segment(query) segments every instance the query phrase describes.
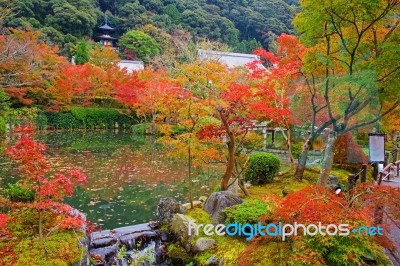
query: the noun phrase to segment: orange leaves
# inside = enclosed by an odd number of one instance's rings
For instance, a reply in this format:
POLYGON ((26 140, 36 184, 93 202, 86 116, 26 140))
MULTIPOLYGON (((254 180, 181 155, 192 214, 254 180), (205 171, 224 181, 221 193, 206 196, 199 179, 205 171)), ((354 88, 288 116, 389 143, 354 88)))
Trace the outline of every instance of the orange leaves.
POLYGON ((57 75, 59 67, 66 63, 65 59, 57 55, 58 49, 52 48, 39 40, 39 33, 19 30, 11 30, 11 33, 6 35, 0 35, 0 87, 5 88, 7 93, 16 100, 24 104, 30 104, 36 101, 42 101, 46 99, 44 92, 44 86, 45 82, 50 81, 57 75))
POLYGON ((111 67, 106 69, 87 63, 83 65, 69 65, 61 69, 60 75, 56 80, 54 86, 49 90, 55 99, 55 104, 60 103, 66 105, 76 104, 89 105, 93 103, 97 99, 110 99, 113 97, 118 101, 124 104, 131 106, 137 103, 137 97, 142 89, 144 83, 139 80, 137 73, 130 74, 115 67, 111 67))

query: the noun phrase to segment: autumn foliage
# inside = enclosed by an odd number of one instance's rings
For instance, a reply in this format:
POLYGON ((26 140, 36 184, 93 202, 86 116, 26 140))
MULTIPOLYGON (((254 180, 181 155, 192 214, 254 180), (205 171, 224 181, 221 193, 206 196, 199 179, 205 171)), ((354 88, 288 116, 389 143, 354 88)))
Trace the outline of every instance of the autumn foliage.
POLYGON ((337 138, 334 152, 334 163, 341 164, 355 164, 368 163, 368 159, 361 147, 354 138, 353 133, 349 132, 337 138))
POLYGON ((48 97, 45 87, 48 87, 50 81, 57 76, 59 68, 66 64, 66 59, 58 55, 58 47, 52 48, 39 39, 40 33, 34 32, 12 29, 10 33, 0 35, 0 87, 4 88, 6 92, 16 103, 20 104, 29 105, 33 103, 46 104, 48 97))
POLYGON ((256 251, 267 250, 269 258, 275 260, 296 265, 335 265, 364 264, 371 259, 381 263, 388 263, 386 258, 382 251, 382 246, 393 251, 394 247, 388 236, 390 232, 390 224, 394 223, 398 225, 400 221, 397 204, 400 199, 400 189, 375 185, 368 183, 363 183, 356 186, 351 192, 347 192, 336 195, 333 191, 317 185, 306 187, 283 198, 279 198, 275 196, 264 196, 263 200, 273 205, 272 212, 259 218, 263 223, 302 224, 307 225, 312 224, 325 226, 330 225, 349 224, 350 234, 346 236, 333 236, 317 234, 312 236, 303 236, 303 229, 299 229, 297 236, 291 236, 283 243, 279 237, 262 236, 254 238, 239 258, 242 265, 253 265, 248 261, 256 261, 259 255, 256 251), (368 236, 364 233, 358 234, 352 233, 351 229, 357 229, 361 226, 371 226, 378 225, 383 228, 383 236, 368 236), (376 211, 381 210, 383 205, 385 215, 376 211), (281 256, 278 250, 283 250, 285 255, 281 256), (275 250, 268 250, 272 246, 275 250))
MULTIPOLYGON (((80 227, 84 226, 83 217, 73 212, 75 211, 68 205, 60 202, 65 196, 71 196, 74 188, 78 183, 86 181, 86 176, 75 169, 65 174, 57 173, 53 175, 49 175, 51 168, 48 160, 45 155, 47 147, 44 143, 34 141, 31 135, 33 129, 28 127, 17 128, 17 142, 5 152, 18 166, 22 178, 21 183, 27 188, 35 192, 34 198, 34 202, 30 203, 24 203, 10 204, 10 207, 25 205, 38 211, 39 215, 39 219, 38 223, 40 240, 43 238, 44 228, 45 224, 43 218, 44 212, 49 212, 61 215, 52 223, 58 221, 60 228, 80 227)), ((55 223, 50 226, 56 226, 55 223)))

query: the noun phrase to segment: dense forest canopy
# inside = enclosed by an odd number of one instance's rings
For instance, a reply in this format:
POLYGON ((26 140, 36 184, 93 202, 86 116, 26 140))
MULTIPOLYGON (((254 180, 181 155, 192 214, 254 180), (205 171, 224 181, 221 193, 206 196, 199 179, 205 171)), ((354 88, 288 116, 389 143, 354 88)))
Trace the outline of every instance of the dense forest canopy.
POLYGON ((117 29, 115 34, 118 38, 130 30, 139 30, 143 27, 150 24, 168 34, 183 30, 188 32, 192 35, 194 42, 203 39, 220 42, 229 45, 230 50, 240 52, 250 52, 260 44, 267 48, 269 43, 282 33, 293 33, 291 22, 298 8, 297 0, 191 0, 55 0, 14 0, 13 6, 14 16, 6 18, 4 22, 5 27, 39 30, 42 34, 41 38, 51 45, 58 44, 61 48, 61 52, 66 55, 72 54, 75 46, 82 38, 91 38, 98 33, 96 27, 103 23, 107 14, 109 24, 117 29))

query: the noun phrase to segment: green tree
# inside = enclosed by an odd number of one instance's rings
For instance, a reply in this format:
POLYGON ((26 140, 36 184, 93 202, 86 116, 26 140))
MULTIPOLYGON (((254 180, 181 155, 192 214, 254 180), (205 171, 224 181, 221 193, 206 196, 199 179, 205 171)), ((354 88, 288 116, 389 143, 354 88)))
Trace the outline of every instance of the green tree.
POLYGON ((77 44, 77 46, 75 56, 75 63, 78 65, 82 65, 88 62, 90 58, 89 51, 89 45, 85 42, 87 41, 83 40, 77 44))
MULTIPOLYGON (((305 0, 301 2, 302 11, 295 19, 294 23, 301 35, 301 40, 310 47, 308 55, 304 58, 305 66, 303 70, 307 85, 306 91, 309 91, 310 105, 314 111, 310 137, 306 142, 310 143, 327 127, 332 127, 322 164, 322 170, 318 182, 321 186, 326 184, 333 161, 333 150, 337 137, 353 130, 373 124, 378 121, 385 115, 397 108, 399 99, 398 81, 400 69, 396 53, 398 49, 399 37, 395 30, 399 26, 398 16, 399 0, 386 0, 382 1, 362 0, 348 1, 344 0, 320 1, 305 0), (316 110, 322 114, 322 120, 319 124, 315 123, 316 110), (323 101, 317 107, 314 96, 320 96, 323 101), (378 93, 385 96, 381 102, 382 108, 379 108, 378 93)), ((303 149, 296 175, 300 177, 304 168, 308 149, 303 149)))
POLYGON ((137 58, 147 63, 148 63, 151 58, 160 53, 160 48, 158 44, 154 39, 144 32, 135 30, 131 30, 122 36, 119 43, 121 47, 125 49, 130 50, 134 52, 137 58))
POLYGON ((180 23, 181 19, 181 15, 179 11, 175 5, 171 4, 165 6, 164 10, 165 14, 167 14, 171 19, 173 23, 178 24, 180 23))
POLYGON ((259 42, 254 38, 250 40, 244 40, 239 43, 236 50, 239 52, 243 53, 247 53, 251 54, 252 52, 258 48, 262 47, 261 43, 259 42))

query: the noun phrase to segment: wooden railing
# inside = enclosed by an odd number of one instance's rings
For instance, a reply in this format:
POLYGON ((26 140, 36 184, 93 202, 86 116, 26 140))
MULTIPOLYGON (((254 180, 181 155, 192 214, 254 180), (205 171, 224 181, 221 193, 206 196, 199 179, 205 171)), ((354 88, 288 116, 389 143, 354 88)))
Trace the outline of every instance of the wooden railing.
POLYGON ((396 176, 399 176, 400 170, 400 160, 395 161, 397 162, 391 163, 387 165, 380 171, 378 175, 378 179, 377 181, 378 185, 380 185, 382 181, 382 180, 387 179, 385 180, 390 181, 390 178, 391 170, 396 167, 396 176))
POLYGON ((349 174, 348 177, 348 190, 350 190, 354 188, 358 180, 360 179, 361 184, 362 183, 366 182, 366 178, 368 165, 366 164, 362 164, 362 166, 360 170, 357 174, 349 174))

